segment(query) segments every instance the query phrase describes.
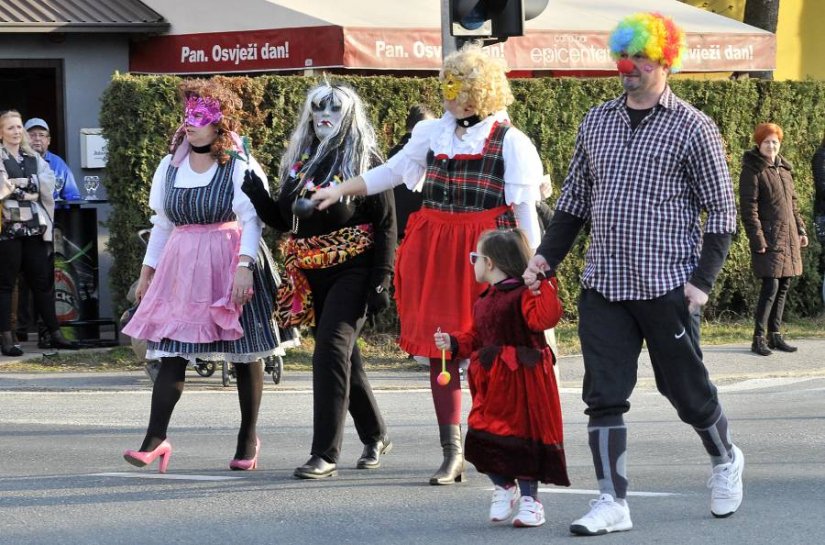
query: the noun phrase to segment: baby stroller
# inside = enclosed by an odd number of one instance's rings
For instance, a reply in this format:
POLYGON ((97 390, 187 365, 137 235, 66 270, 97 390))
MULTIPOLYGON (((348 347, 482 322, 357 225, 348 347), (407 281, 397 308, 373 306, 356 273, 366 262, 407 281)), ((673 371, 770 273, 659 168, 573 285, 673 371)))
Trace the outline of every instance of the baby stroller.
MULTIPOLYGON (((278 329, 279 345, 276 354, 263 358, 264 372, 270 374, 274 383, 279 384, 283 375, 283 354, 285 348, 300 345, 300 340, 296 330, 286 330, 278 329)), ((213 361, 197 359, 192 366, 198 375, 205 377, 212 377, 220 364, 222 385, 228 387, 236 376, 234 365, 230 362, 223 360, 213 361)), ((147 344, 144 340, 131 338, 131 345, 133 350, 138 358, 145 361, 144 369, 150 380, 154 383, 159 371, 161 362, 157 360, 146 360, 147 344)), ((125 326, 131 318, 137 308, 135 292, 137 285, 137 280, 132 284, 126 298, 133 306, 124 312, 120 321, 121 328, 125 326)), ((280 281, 268 250, 262 246, 263 256, 259 256, 267 260, 275 274, 276 283, 280 281)), ((151 230, 143 229, 137 232, 138 237, 146 246, 151 230)))

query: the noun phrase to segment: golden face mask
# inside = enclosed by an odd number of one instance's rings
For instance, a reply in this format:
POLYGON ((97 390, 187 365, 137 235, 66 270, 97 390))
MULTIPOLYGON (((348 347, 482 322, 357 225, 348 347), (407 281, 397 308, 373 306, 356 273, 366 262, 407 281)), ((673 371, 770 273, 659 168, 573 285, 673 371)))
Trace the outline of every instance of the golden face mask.
POLYGON ((452 73, 448 73, 442 82, 442 94, 446 100, 455 100, 461 91, 462 85, 461 81, 452 73))

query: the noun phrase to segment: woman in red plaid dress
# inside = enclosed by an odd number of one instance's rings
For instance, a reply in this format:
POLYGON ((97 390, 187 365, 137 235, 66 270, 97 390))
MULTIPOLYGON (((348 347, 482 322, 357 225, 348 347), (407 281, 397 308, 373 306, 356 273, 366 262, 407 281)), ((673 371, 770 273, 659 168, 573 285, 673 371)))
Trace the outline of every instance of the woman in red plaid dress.
POLYGON ((395 275, 395 296, 401 324, 400 346, 409 353, 430 360, 431 386, 444 457, 442 465, 430 479, 431 484, 450 484, 462 481, 464 465, 460 428, 461 396, 458 360, 449 360, 447 369, 455 379, 445 386, 438 385, 436 379, 441 369, 441 353, 433 346, 432 335, 439 327, 444 331, 466 330, 470 327, 472 306, 486 286, 475 283, 473 271, 466 258, 470 251, 474 251, 480 234, 487 229, 520 227, 526 234, 531 247, 537 247, 540 237, 535 204, 539 200, 543 169, 537 150, 525 134, 511 126, 506 108, 513 100, 503 64, 485 54, 478 46, 468 45, 446 58, 440 74, 445 112, 440 119, 420 121, 414 128, 409 142, 386 163, 334 187, 316 192, 313 198, 322 210, 347 195, 376 194, 403 183, 409 188, 424 192, 423 208, 409 217, 404 240, 399 247, 395 275))

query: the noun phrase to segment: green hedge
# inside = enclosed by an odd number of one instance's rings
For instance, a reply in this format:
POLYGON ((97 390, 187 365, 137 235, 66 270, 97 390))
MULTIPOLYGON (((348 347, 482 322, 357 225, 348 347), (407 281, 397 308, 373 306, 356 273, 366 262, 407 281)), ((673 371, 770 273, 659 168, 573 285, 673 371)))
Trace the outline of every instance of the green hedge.
MULTIPOLYGON (((108 165, 104 181, 113 209, 109 223, 111 238, 108 246, 114 258, 111 281, 116 306, 123 308, 128 287, 137 278, 144 249, 134 233, 149 224, 148 193, 154 169, 167 149, 168 140, 182 117, 176 93, 177 77, 116 75, 102 97, 101 123, 108 142, 108 165)), ((775 121, 786 130, 781 153, 796 166, 795 184, 804 217, 810 223, 813 194, 810 160, 825 128, 825 82, 705 81, 675 79, 670 83, 677 94, 710 115, 719 126, 726 143, 733 184, 737 184, 742 153, 752 145, 751 134, 756 122, 775 121)), ((547 171, 552 175, 556 190, 550 204, 556 199, 572 153, 577 128, 588 108, 616 96, 621 91, 616 79, 564 79, 525 79, 512 81, 516 102, 509 110, 515 124, 535 141, 547 171)), ((308 88, 318 82, 317 77, 269 76, 222 78, 238 92, 244 101, 244 126, 253 143, 254 154, 268 172, 275 174, 279 155, 283 150, 308 88)), ((436 78, 338 77, 352 85, 366 102, 382 148, 386 150, 401 136, 408 106, 423 102, 437 112, 441 111, 439 90, 436 78)), ((730 255, 711 296, 707 311, 708 317, 750 316, 758 294, 759 282, 752 276, 747 240, 741 227, 733 242, 730 255)), ((805 273, 795 284, 786 309, 791 316, 813 316, 822 310, 820 291, 822 275, 816 269, 822 249, 814 239, 804 255, 805 273)), ((569 317, 575 317, 575 303, 586 242, 582 236, 560 270, 561 292, 569 317)), ((392 327, 394 318, 388 318, 387 327, 392 327)))

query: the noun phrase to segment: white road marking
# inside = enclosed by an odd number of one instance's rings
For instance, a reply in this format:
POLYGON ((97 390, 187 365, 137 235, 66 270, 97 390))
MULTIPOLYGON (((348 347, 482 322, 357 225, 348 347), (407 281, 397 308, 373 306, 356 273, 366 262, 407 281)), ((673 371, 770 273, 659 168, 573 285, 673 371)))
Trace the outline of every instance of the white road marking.
POLYGON ((150 479, 173 480, 213 481, 224 481, 244 479, 244 477, 212 476, 208 475, 165 474, 149 473, 113 472, 108 473, 103 473, 91 474, 87 476, 117 477, 128 478, 150 479))
MULTIPOLYGON (((546 488, 542 487, 538 490, 545 493, 566 494, 571 494, 595 496, 599 496, 600 490, 573 489, 563 488, 546 488)), ((670 497, 684 495, 678 493, 656 492, 634 491, 629 491, 626 495, 637 497, 670 497)))
POLYGON ((758 378, 750 379, 726 385, 721 385, 716 388, 721 392, 731 392, 756 390, 780 386, 784 386, 814 380, 814 377, 802 377, 798 378, 790 377, 777 377, 773 378, 758 378))

